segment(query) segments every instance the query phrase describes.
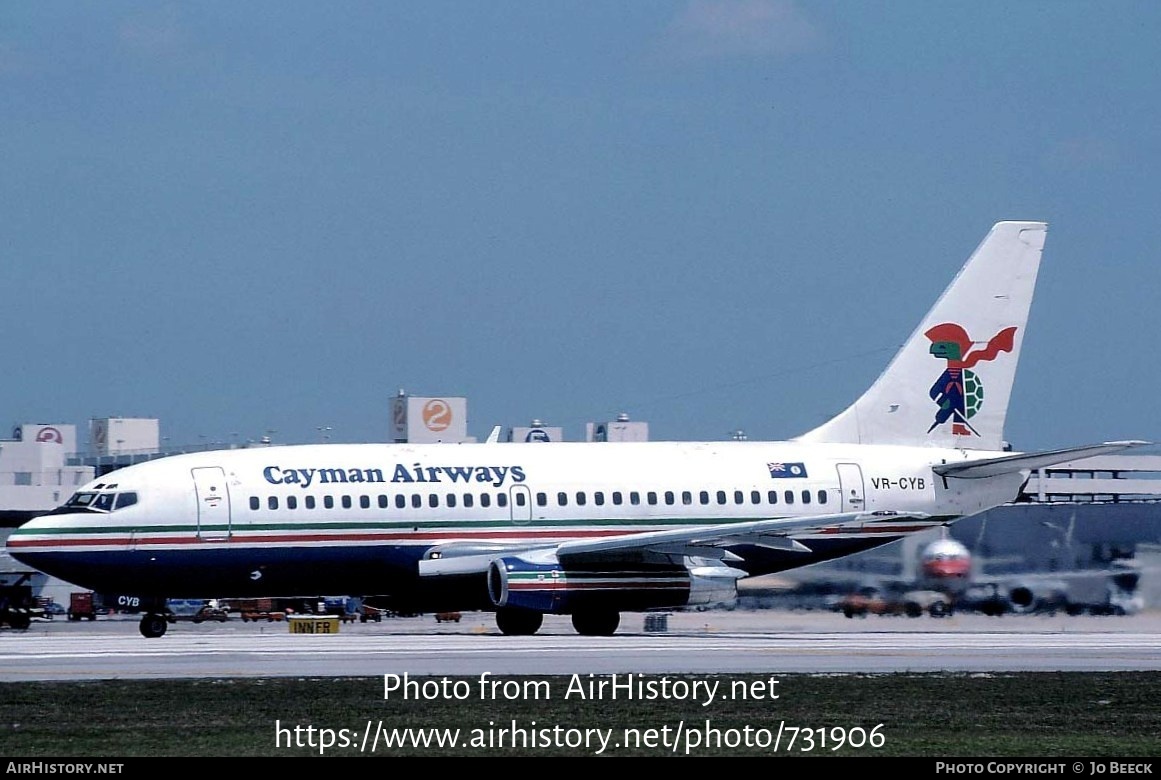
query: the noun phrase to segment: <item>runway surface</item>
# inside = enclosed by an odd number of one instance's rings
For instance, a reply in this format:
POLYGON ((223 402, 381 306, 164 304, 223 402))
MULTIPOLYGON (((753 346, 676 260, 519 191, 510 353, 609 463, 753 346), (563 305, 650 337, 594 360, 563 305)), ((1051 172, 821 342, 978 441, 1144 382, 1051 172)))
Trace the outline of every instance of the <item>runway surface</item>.
POLYGON ((36 623, 27 631, 0 630, 0 681, 19 681, 280 676, 481 675, 651 673, 823 673, 1097 671, 1161 670, 1161 615, 1112 618, 1025 616, 957 616, 946 619, 883 617, 849 620, 837 614, 762 612, 673 613, 664 632, 644 632, 641 615, 626 615, 617 636, 598 638, 576 636, 566 618, 548 618, 540 634, 529 637, 500 636, 487 614, 466 614, 460 623, 437 624, 431 616, 363 624, 342 624, 336 635, 291 634, 286 623, 177 623, 160 639, 144 639, 130 617, 75 623, 60 620, 36 623))

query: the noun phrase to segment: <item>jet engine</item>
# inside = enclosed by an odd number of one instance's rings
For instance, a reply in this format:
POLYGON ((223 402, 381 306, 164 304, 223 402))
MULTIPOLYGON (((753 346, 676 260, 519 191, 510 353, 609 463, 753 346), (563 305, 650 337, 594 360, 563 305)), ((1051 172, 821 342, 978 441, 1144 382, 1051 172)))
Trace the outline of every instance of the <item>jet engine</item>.
POLYGON ((595 611, 635 611, 720 603, 734 600, 737 594, 736 582, 746 573, 715 561, 687 557, 683 566, 643 566, 633 569, 565 568, 556 560, 532 560, 517 555, 494 559, 487 576, 489 596, 496 607, 560 614, 595 611))
POLYGON ((1016 613, 1024 614, 1038 612, 1053 611, 1066 608, 1069 602, 1069 590, 1063 582, 1050 580, 1030 580, 1013 584, 1008 588, 1007 597, 1011 610, 1016 613))

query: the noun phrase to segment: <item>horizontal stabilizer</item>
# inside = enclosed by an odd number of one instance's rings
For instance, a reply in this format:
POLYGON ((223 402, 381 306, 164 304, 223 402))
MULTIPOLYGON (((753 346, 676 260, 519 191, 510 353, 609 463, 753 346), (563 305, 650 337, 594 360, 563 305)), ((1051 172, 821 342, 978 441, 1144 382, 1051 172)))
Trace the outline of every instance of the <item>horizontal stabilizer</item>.
POLYGON ((1026 470, 1030 470, 1115 452, 1130 448, 1149 445, 1151 442, 1131 440, 1032 453, 1019 453, 1000 457, 936 465, 932 467, 933 471, 941 476, 970 479, 992 477, 1026 470))

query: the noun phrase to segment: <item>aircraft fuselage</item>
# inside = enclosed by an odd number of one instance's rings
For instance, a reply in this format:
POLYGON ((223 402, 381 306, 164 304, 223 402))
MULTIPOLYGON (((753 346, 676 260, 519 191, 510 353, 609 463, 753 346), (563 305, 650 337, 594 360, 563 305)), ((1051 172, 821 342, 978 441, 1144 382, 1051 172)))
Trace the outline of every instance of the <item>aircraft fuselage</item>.
MULTIPOLYGON (((600 444, 320 445, 259 448, 173 456, 115 471, 78 491, 94 497, 29 522, 9 539, 10 552, 33 567, 93 590, 175 598, 398 593, 424 602, 428 595, 418 576, 418 564, 434 547, 470 545, 482 550, 550 546, 566 541, 793 516, 824 516, 857 511, 919 512, 931 516, 856 529, 821 526, 794 534, 811 552, 776 550, 739 542, 747 575, 763 574, 876 547, 911 531, 1013 499, 1021 479, 996 479, 994 491, 981 491, 981 480, 972 480, 970 493, 931 472, 932 463, 965 460, 965 451, 915 447, 781 443, 652 443, 600 444)), ((463 589, 444 579, 431 593, 452 589, 468 608, 487 604, 483 587, 463 589)))

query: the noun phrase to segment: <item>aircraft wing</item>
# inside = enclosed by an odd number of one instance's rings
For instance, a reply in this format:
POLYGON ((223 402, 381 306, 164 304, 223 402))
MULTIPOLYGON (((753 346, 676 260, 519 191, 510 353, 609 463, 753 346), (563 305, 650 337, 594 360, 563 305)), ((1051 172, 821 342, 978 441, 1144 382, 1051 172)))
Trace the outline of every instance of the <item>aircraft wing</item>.
POLYGON ((419 565, 421 577, 485 572, 493 560, 504 555, 515 555, 532 560, 555 557, 564 567, 616 562, 669 559, 675 556, 689 556, 736 562, 744 559, 725 548, 737 545, 754 545, 788 552, 811 553, 810 548, 792 538, 791 533, 807 531, 832 532, 848 527, 861 527, 869 523, 892 523, 909 519, 927 519, 929 515, 917 512, 876 511, 844 513, 803 517, 780 517, 737 523, 729 523, 574 540, 552 545, 495 546, 485 550, 475 545, 451 544, 433 548, 419 565))
POLYGON ((743 560, 724 548, 731 546, 749 544, 785 551, 811 553, 810 549, 791 537, 790 533, 811 530, 836 529, 846 526, 861 526, 867 523, 906 518, 922 519, 929 516, 921 513, 877 512, 854 512, 806 517, 790 517, 653 532, 569 541, 556 547, 556 555, 562 564, 575 565, 642 555, 686 555, 737 561, 743 560))

